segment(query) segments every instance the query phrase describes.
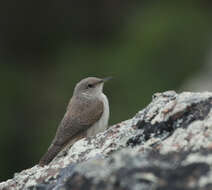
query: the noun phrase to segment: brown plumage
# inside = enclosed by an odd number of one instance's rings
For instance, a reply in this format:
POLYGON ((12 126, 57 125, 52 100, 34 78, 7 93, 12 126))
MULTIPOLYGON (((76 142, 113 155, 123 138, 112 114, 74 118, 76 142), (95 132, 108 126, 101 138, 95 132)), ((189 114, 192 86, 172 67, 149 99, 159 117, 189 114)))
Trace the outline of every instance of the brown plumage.
MULTIPOLYGON (((82 137, 86 137, 86 133, 88 129, 94 125, 101 117, 103 113, 104 109, 104 102, 99 97, 95 95, 87 97, 85 93, 86 91, 81 89, 85 88, 86 89, 88 85, 85 81, 85 84, 83 88, 80 87, 84 85, 76 86, 74 94, 67 108, 67 110, 58 128, 55 136, 49 148, 40 161, 39 164, 41 166, 45 165, 52 161, 57 154, 69 143, 73 144, 77 140, 82 137)), ((91 77, 92 80, 88 80, 89 84, 94 83, 99 85, 97 82, 101 83, 100 79, 91 77)))

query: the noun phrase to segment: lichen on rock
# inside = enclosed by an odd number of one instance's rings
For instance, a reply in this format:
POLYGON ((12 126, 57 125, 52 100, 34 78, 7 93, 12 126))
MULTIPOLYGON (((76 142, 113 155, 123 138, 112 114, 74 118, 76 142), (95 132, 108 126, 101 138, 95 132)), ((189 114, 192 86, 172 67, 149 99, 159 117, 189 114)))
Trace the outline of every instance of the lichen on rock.
POLYGON ((167 92, 154 94, 152 102, 147 107, 140 111, 131 119, 112 126, 106 131, 90 138, 80 140, 73 145, 62 152, 47 166, 41 167, 37 165, 31 168, 16 174, 13 179, 0 183, 0 189, 53 189, 57 190, 62 189, 84 189, 88 190, 96 189, 111 190, 116 189, 120 190, 130 189, 134 190, 141 189, 168 190, 195 189, 212 190, 212 184, 212 93, 208 92, 198 93, 185 92, 178 94, 172 90, 167 92))

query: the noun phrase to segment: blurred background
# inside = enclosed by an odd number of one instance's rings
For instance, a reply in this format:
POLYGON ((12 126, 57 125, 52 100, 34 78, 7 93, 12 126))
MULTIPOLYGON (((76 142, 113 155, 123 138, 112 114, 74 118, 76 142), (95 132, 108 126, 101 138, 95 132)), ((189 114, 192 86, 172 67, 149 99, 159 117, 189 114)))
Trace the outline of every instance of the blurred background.
POLYGON ((55 1, 41 0, 32 1, 24 0, 0 1, 0 103, 1 107, 0 112, 0 181, 5 180, 12 177, 14 173, 30 167, 36 164, 47 149, 55 133, 57 126, 64 114, 69 99, 72 95, 74 85, 80 80, 88 76, 95 76, 102 77, 114 75, 114 79, 107 83, 104 90, 110 101, 111 114, 110 121, 111 125, 131 117, 150 102, 153 93, 168 90, 185 91, 197 91, 212 90, 211 80, 212 72, 212 2, 208 0, 190 1, 182 1, 176 0, 168 1, 134 0, 129 1, 123 0, 68 0, 55 1))

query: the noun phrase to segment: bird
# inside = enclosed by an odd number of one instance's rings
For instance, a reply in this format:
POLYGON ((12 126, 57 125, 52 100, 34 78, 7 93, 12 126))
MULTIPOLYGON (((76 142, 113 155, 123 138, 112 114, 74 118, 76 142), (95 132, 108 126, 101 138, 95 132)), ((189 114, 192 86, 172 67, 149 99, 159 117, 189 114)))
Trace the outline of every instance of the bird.
POLYGON ((96 134, 105 130, 108 128, 108 122, 110 113, 109 112, 109 104, 107 96, 103 93, 103 89, 104 83, 113 77, 100 78, 96 77, 87 77, 76 84, 73 94, 69 102, 64 116, 59 125, 57 129, 56 134, 49 147, 47 151, 41 158, 38 164, 42 167, 49 164, 61 150, 68 145, 72 145, 78 140, 85 137, 90 137, 96 135, 96 134))

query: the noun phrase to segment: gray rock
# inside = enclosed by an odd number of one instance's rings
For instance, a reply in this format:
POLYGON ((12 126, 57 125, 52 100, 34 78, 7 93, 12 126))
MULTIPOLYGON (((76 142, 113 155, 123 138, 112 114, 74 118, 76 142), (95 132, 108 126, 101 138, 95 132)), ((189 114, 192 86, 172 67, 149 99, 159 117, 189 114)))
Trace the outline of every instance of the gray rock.
POLYGON ((97 189, 108 190, 118 189, 123 190, 127 189, 138 190, 165 190, 200 189, 207 190, 212 189, 212 112, 212 93, 207 92, 201 93, 196 93, 186 92, 179 94, 172 91, 155 94, 151 103, 144 109, 139 112, 131 119, 112 126, 106 131, 88 139, 81 139, 72 146, 60 153, 49 165, 42 168, 37 165, 32 168, 28 169, 16 174, 13 179, 0 183, 0 189, 30 189, 45 190, 80 189, 93 190, 97 189))

